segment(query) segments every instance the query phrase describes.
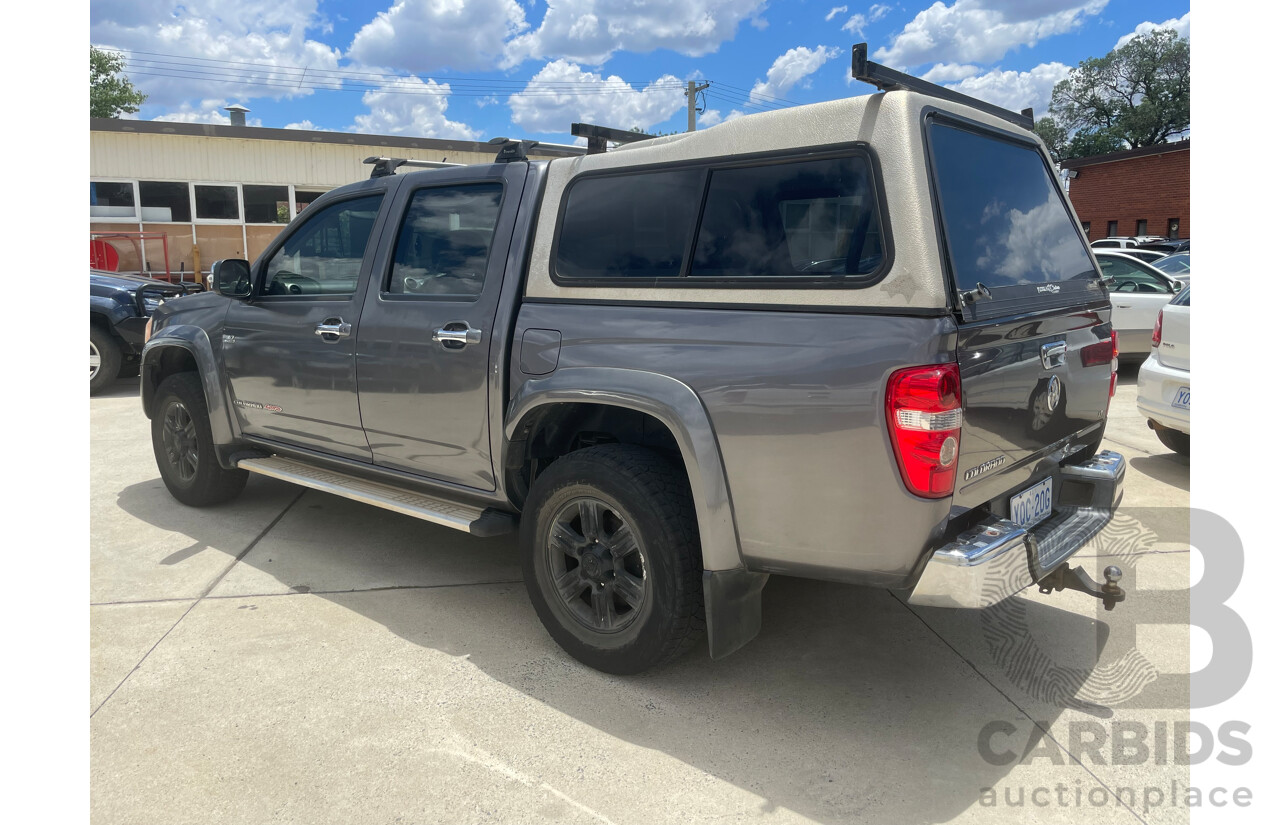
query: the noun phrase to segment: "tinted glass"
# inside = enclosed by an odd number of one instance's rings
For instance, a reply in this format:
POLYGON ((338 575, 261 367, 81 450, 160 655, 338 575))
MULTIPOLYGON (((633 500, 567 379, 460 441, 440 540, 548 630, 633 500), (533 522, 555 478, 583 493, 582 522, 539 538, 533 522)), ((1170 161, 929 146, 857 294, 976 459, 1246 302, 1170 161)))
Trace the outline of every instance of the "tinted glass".
POLYGON ((196 185, 194 189, 197 219, 216 220, 240 220, 237 187, 233 186, 203 185, 196 185))
POLYGON ((501 203, 502 187, 498 182, 472 185, 423 189, 413 195, 398 236, 387 292, 395 294, 474 296, 481 292, 501 203))
POLYGON ((565 278, 650 278, 680 276, 701 194, 703 171, 694 169, 678 170, 581 179, 570 187, 557 246, 556 275, 565 278))
POLYGON ((1001 287, 1090 277, 1094 269, 1061 194, 1061 190, 1038 151, 1033 148, 937 123, 931 126, 931 143, 935 159, 935 177, 945 223, 947 242, 959 290, 974 289, 979 282, 994 290, 1001 287))
POLYGON ((367 245, 383 195, 376 195, 334 203, 309 216, 268 261, 264 291, 267 295, 347 295, 354 292, 367 245))
POLYGON ((1190 306, 1190 287, 1185 287, 1170 303, 1171 305, 1180 306, 1190 306))
POLYGON ((139 181, 139 192, 142 209, 142 217, 143 221, 168 222, 190 222, 191 218, 189 184, 180 182, 165 182, 139 181))
POLYGON ((879 267, 883 254, 878 211, 866 161, 859 156, 713 170, 690 271, 691 277, 772 277, 870 274, 879 267))
POLYGON ((245 223, 288 223, 290 219, 288 186, 254 185, 245 184, 243 188, 245 223))

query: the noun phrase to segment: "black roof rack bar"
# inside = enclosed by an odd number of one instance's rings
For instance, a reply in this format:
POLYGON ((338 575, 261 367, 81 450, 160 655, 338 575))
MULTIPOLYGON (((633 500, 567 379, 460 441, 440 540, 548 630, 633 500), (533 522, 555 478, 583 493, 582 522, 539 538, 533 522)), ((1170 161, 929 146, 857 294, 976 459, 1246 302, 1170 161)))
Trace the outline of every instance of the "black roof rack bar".
POLYGON ((363 164, 373 164, 375 168, 371 171, 370 178, 377 178, 394 174, 400 166, 404 166, 424 168, 441 168, 463 166, 467 164, 446 162, 424 161, 400 158, 378 157, 369 157, 364 160, 363 164))
POLYGON ((606 142, 611 141, 617 143, 632 143, 652 139, 655 135, 583 123, 572 123, 571 128, 571 134, 578 137, 586 137, 588 141, 587 154, 594 154, 606 152, 606 142))
POLYGON ((1034 121, 1030 107, 1018 113, 946 88, 868 60, 868 44, 864 42, 852 46, 852 77, 875 86, 883 91, 908 90, 968 106, 1003 119, 1028 130, 1033 129, 1034 121))
POLYGON ((489 144, 498 147, 495 163, 504 163, 518 161, 527 161, 529 152, 534 146, 538 145, 538 141, 510 139, 505 137, 496 137, 489 140, 489 144))

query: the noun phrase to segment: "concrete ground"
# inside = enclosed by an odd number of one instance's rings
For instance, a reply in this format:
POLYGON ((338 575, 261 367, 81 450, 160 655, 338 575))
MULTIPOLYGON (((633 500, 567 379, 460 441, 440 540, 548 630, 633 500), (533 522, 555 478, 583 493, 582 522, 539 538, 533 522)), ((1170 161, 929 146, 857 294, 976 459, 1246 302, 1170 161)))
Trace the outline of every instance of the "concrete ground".
POLYGON ((91 401, 91 809, 95 823, 322 822, 895 822, 1184 822, 1188 767, 1169 764, 1175 722, 1186 719, 1189 640, 1187 629, 1189 462, 1165 449, 1135 413, 1135 367, 1122 372, 1105 446, 1129 458, 1126 498, 1114 525, 1078 557, 1097 579, 1103 565, 1120 562, 1131 598, 1110 614, 1083 594, 1026 592, 995 609, 979 612, 916 608, 887 591, 775 577, 764 590, 764 631, 750 646, 717 663, 698 650, 664 669, 636 677, 612 677, 584 668, 559 650, 540 626, 524 592, 514 540, 485 540, 263 477, 253 477, 237 502, 207 510, 188 509, 168 496, 157 474, 134 379, 91 401))

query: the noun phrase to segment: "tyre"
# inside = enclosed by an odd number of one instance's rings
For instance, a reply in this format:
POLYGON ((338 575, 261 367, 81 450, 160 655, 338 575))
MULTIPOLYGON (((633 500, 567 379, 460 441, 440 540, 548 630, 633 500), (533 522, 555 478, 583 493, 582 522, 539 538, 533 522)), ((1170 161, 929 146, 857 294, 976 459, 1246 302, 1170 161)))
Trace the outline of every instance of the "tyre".
POLYGON ((607 444, 579 450, 555 461, 533 483, 521 523, 521 553, 525 584, 538 616, 554 640, 572 656, 594 669, 615 674, 634 674, 669 661, 691 648, 705 631, 702 597, 702 562, 693 504, 685 475, 656 453, 633 445, 607 444))
POLYGON ((90 392, 96 394, 112 384, 119 375, 123 357, 118 344, 111 334, 96 324, 91 324, 91 331, 90 335, 91 351, 90 357, 91 365, 90 392))
POLYGON ((155 408, 151 423, 153 448, 161 476, 170 493, 182 503, 197 507, 209 506, 227 501, 237 496, 244 488, 248 475, 246 470, 227 470, 219 465, 215 451, 203 389, 198 373, 182 372, 170 376, 161 383, 156 393, 155 408))
POLYGON ((1160 441, 1168 448, 1181 455, 1189 456, 1190 450, 1190 435, 1176 430, 1165 428, 1157 428, 1155 432, 1160 441))

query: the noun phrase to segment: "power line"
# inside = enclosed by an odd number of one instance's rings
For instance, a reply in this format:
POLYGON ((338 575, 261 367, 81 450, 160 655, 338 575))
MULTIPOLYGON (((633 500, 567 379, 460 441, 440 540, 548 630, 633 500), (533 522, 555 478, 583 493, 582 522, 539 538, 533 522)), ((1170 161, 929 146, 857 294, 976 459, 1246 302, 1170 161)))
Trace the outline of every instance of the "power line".
MULTIPOLYGON (((138 76, 288 90, 367 92, 437 96, 476 97, 497 96, 527 98, 541 98, 563 96, 603 96, 619 94, 686 90, 686 83, 676 80, 656 80, 644 85, 620 78, 611 86, 605 81, 586 81, 431 76, 320 68, 143 51, 104 49, 120 54, 125 60, 125 71, 138 76), (617 87, 617 81, 625 85, 625 89, 617 87)), ((769 111, 800 104, 782 97, 758 93, 732 84, 715 81, 715 89, 704 94, 707 99, 753 111, 769 111)))
MULTIPOLYGON (((201 78, 202 74, 212 75, 203 79, 227 79, 252 82, 241 67, 252 67, 267 75, 268 79, 295 84, 299 82, 310 83, 314 80, 330 81, 331 85, 317 84, 313 88, 330 88, 334 85, 350 83, 370 88, 380 88, 388 83, 421 81, 420 75, 369 72, 340 69, 325 69, 246 61, 226 60, 141 51, 109 50, 120 54, 126 61, 126 69, 132 73, 145 73, 149 76, 170 76, 201 78)), ((435 75, 430 79, 462 88, 478 88, 490 93, 506 94, 519 87, 532 85, 539 89, 571 91, 600 88, 601 81, 558 81, 535 78, 521 79, 455 77, 435 75)), ((657 80, 649 83, 641 89, 685 89, 684 81, 672 80, 657 80)), ((618 77, 621 82, 634 89, 638 84, 618 77)))

